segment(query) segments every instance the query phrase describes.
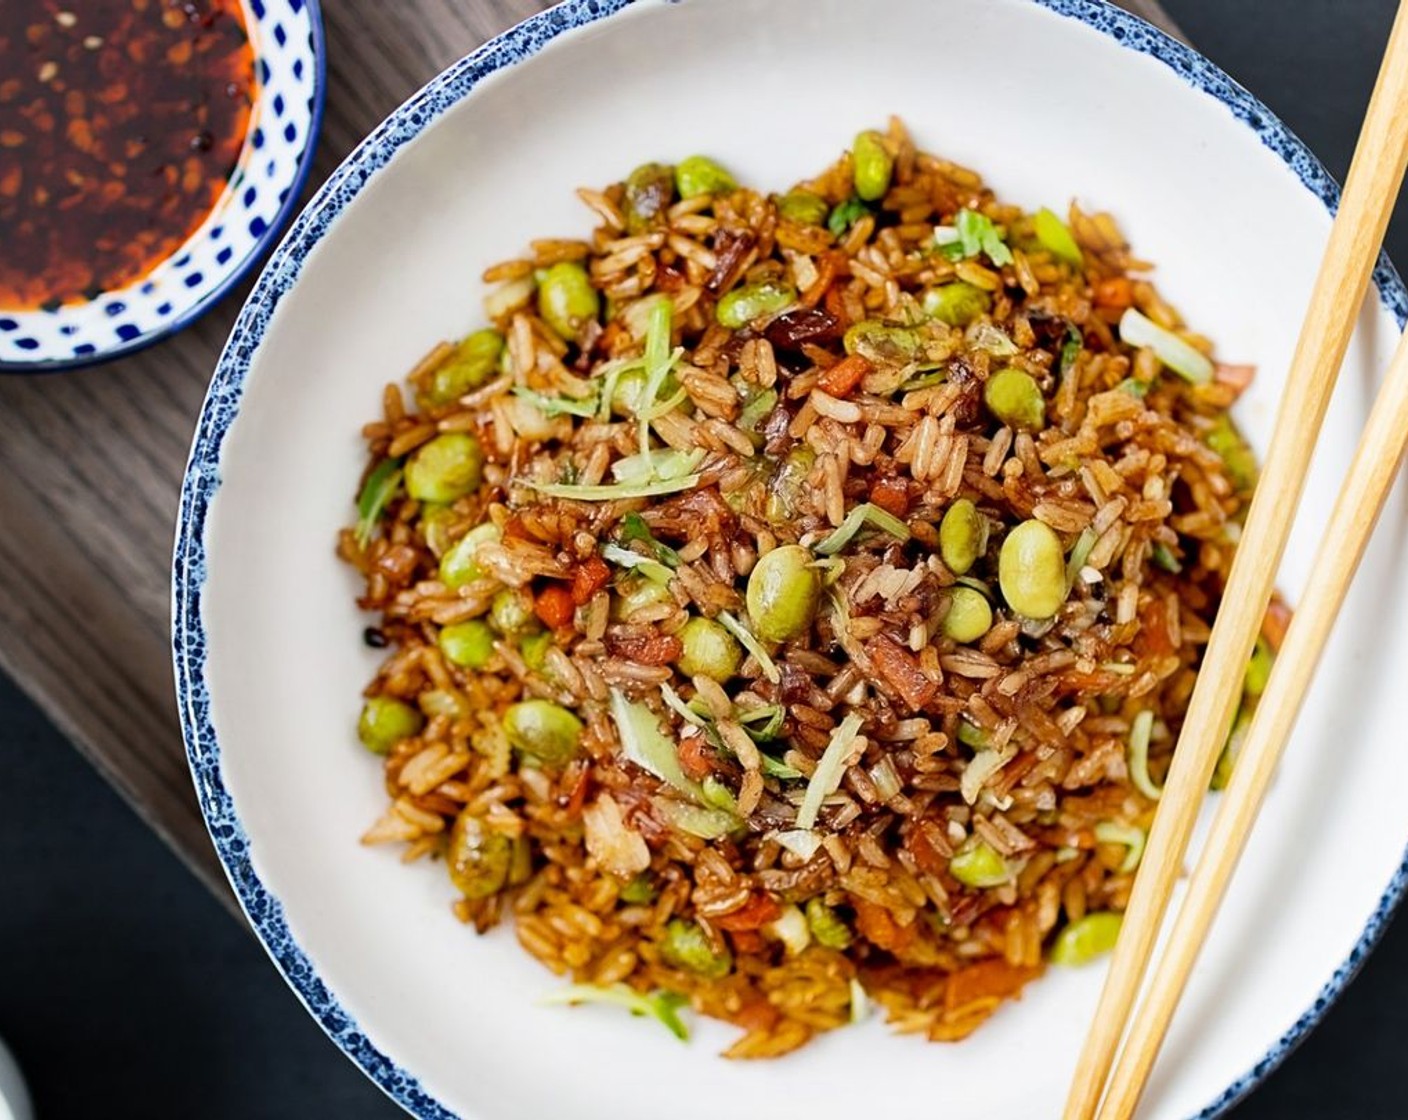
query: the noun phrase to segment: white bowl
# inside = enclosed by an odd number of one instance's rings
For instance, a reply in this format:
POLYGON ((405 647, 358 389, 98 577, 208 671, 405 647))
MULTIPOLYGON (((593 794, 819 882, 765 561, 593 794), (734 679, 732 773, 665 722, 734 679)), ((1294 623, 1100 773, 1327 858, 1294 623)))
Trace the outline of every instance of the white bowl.
MULTIPOLYGON (((1255 361, 1262 371, 1239 416, 1263 448, 1337 194, 1324 170, 1264 107, 1199 56, 1131 17, 1095 0, 638 0, 574 0, 515 29, 442 74, 373 133, 322 189, 265 270, 235 329, 206 403, 185 485, 175 563, 175 647, 182 715, 199 796, 234 886, 275 961, 332 1038, 405 1108, 422 1117, 745 1120, 804 1112, 812 1120, 907 1114, 1019 1120, 1056 1116, 1103 970, 1054 971, 962 1045, 936 1045, 894 1036, 878 1021, 832 1034, 778 1063, 728 1063, 715 1056, 732 1032, 705 1022, 685 1047, 651 1024, 604 1009, 545 1010, 533 1001, 557 983, 504 930, 480 940, 450 916, 444 870, 356 844, 384 801, 378 761, 359 751, 352 734, 359 693, 377 658, 361 645, 355 578, 332 555, 364 457, 358 427, 378 410, 379 391, 436 342, 479 323, 477 272, 538 236, 586 234, 592 223, 572 188, 609 182, 642 161, 710 152, 752 183, 779 189, 829 162, 857 130, 899 112, 923 145, 983 171, 1001 194, 1031 207, 1078 199, 1117 214, 1141 256, 1157 261, 1160 287, 1231 361, 1255 361)), ((1408 657, 1404 549, 1408 512, 1395 494, 1351 597, 1238 880, 1177 1021, 1142 1115, 1163 1120, 1216 1115, 1265 1075, 1317 1019, 1373 943, 1402 887, 1408 753, 1401 749, 1408 657)), ((1359 324, 1280 581, 1293 601, 1406 304, 1402 284, 1385 264, 1359 324)))

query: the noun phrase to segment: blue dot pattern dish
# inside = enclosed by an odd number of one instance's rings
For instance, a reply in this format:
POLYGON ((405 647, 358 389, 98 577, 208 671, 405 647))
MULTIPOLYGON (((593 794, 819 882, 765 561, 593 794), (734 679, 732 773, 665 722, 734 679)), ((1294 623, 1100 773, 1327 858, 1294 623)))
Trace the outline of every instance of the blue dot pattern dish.
MULTIPOLYGON (((234 327, 205 402, 182 491, 173 572, 173 648, 180 715, 198 797, 216 848, 245 911, 283 975, 334 1042, 399 1105, 423 1120, 455 1120, 456 1115, 371 1041, 330 990, 289 929, 281 901, 266 888, 251 862, 249 838, 224 780, 205 673, 207 639, 200 607, 207 566, 206 520, 219 483, 222 445, 241 406, 245 379, 277 305, 296 282, 309 255, 337 217, 398 151, 490 76, 534 56, 561 34, 593 24, 641 0, 566 0, 487 43, 431 81, 370 134, 320 189, 265 269, 234 327)), ((1159 60, 1190 86, 1222 102, 1333 214, 1339 202, 1339 187, 1317 159, 1264 104, 1196 51, 1105 0, 1030 0, 1040 6, 1087 25, 1126 48, 1159 60)), ((1408 887, 1408 856, 1406 852, 1355 946, 1313 1002, 1264 1056, 1188 1120, 1215 1120, 1258 1086, 1313 1029, 1369 956, 1408 887)), ((1408 292, 1387 257, 1381 257, 1373 277, 1382 304, 1401 326, 1408 322, 1408 292)))
POLYGON ((107 360, 151 344, 193 322, 248 271, 291 214, 308 173, 322 114, 325 66, 322 25, 317 0, 243 0, 244 16, 254 50, 257 90, 250 126, 237 167, 216 205, 197 231, 171 256, 130 286, 51 310, 0 311, 0 372, 63 370, 107 360))

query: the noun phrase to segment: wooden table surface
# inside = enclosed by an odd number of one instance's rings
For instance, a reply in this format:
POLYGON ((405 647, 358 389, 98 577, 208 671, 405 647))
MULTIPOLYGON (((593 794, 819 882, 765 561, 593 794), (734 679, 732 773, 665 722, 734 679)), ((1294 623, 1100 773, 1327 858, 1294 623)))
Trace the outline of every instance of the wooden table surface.
MULTIPOLYGON (((226 335, 249 287, 245 284, 191 328, 152 349, 106 365, 63 375, 0 377, 0 667, 10 674, 201 879, 233 908, 234 902, 201 820, 189 777, 174 703, 169 628, 169 566, 180 481, 200 404, 226 335)), ((485 40, 548 5, 523 0, 324 0, 328 59, 327 107, 309 194, 370 129, 434 74, 485 40)), ((1124 6, 1177 33, 1155 0, 1122 0, 1124 6)))

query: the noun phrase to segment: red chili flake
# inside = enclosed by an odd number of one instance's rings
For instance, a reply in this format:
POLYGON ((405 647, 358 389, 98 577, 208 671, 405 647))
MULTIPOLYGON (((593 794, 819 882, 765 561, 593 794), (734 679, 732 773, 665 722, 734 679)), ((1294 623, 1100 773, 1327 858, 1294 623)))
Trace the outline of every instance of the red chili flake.
POLYGON ((899 518, 907 517, 909 509, 909 499, 907 483, 901 478, 892 476, 879 478, 872 486, 869 497, 873 504, 899 518))
POLYGON ((920 710, 933 699, 939 688, 939 684, 922 671, 916 658, 907 650, 888 636, 881 634, 870 640, 865 647, 879 674, 912 710, 920 710))
POLYGON ((746 931, 757 930, 777 919, 781 914, 781 906, 767 894, 754 894, 742 907, 728 914, 714 918, 712 923, 722 929, 732 931, 746 931))
POLYGON ((0 308, 53 307, 131 285, 173 252, 200 226, 224 192, 242 150, 256 87, 252 49, 242 20, 240 0, 86 0, 60 21, 49 3, 0 2, 0 74, 6 77, 0 132, 0 308))
POLYGON ((536 596, 534 608, 536 615, 551 629, 559 629, 569 625, 572 621, 575 608, 572 593, 562 584, 551 584, 536 596))
POLYGON ((843 398, 853 392, 867 374, 871 373, 873 366, 863 355, 855 354, 847 357, 822 372, 817 381, 817 386, 833 397, 843 398))
POLYGON ((611 577, 611 568, 598 556, 594 555, 577 566, 573 574, 572 589, 572 597, 576 605, 584 605, 602 588, 608 583, 611 577))

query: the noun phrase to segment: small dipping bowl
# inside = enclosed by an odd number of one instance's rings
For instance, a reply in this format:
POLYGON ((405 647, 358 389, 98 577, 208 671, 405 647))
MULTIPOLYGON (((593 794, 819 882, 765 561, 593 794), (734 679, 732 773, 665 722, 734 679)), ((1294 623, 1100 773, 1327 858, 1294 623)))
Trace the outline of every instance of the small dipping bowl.
MULTIPOLYGON (((98 363, 139 350, 189 325, 219 300, 257 261, 291 215, 308 174, 323 109, 325 78, 324 34, 317 0, 236 0, 252 58, 252 95, 242 143, 236 132, 226 139, 235 155, 233 172, 206 180, 214 202, 183 241, 178 230, 138 272, 121 282, 68 291, 35 305, 34 297, 20 298, 0 273, 0 373, 59 371, 98 363)), ((59 114, 55 125, 85 157, 73 156, 75 173, 96 175, 100 188, 142 190, 116 173, 105 183, 103 164, 123 172, 140 164, 141 154, 124 167, 117 137, 102 130, 100 98, 123 93, 125 56, 102 56, 118 42, 132 43, 131 14, 109 0, 74 0, 57 13, 35 4, 22 23, 48 22, 40 47, 12 40, 8 49, 36 82, 65 93, 62 59, 74 60, 75 72, 103 75, 98 87, 88 86, 81 114, 59 114), (97 147, 74 132, 86 128, 85 119, 92 121, 97 147), (99 32, 117 28, 108 43, 99 32), (93 65, 81 51, 92 51, 93 65)), ((32 140, 43 136, 35 119, 25 117, 17 131, 25 140, 14 147, 0 147, 0 240, 15 242, 13 226, 7 233, 3 193, 8 175, 17 176, 21 207, 11 211, 11 222, 32 217, 36 201, 24 195, 39 183, 32 140)), ((84 204, 72 197, 67 208, 57 204, 39 229, 44 237, 62 238, 63 223, 74 223, 70 246, 76 250, 83 244, 84 204)), ((230 0, 208 0, 201 11, 219 13, 228 36, 230 0)), ((203 141, 199 118, 171 125, 190 129, 192 153, 203 141)), ((158 10, 169 19, 201 17, 163 3, 158 10)), ((185 76, 184 67, 201 65, 177 55, 171 72, 185 76)), ((168 175, 176 189, 185 189, 174 161, 168 175)), ((201 211, 197 203, 187 206, 185 229, 201 211)), ((182 28, 175 27, 171 39, 180 51, 182 28)), ((103 223, 89 212, 95 239, 103 223)), ((189 38, 199 56, 199 27, 189 38)), ((57 94, 50 105, 71 105, 57 94)))

